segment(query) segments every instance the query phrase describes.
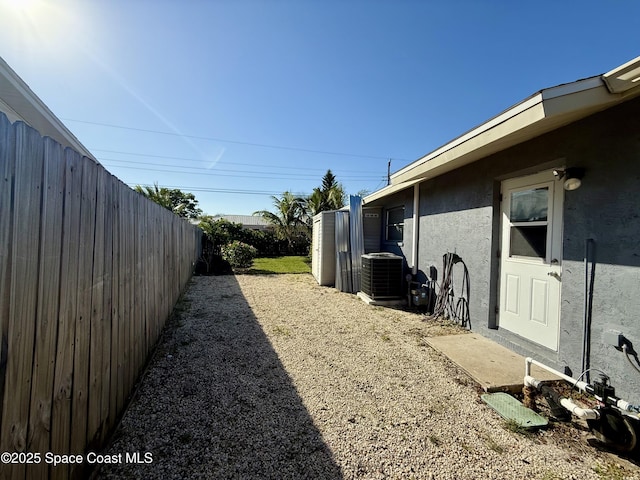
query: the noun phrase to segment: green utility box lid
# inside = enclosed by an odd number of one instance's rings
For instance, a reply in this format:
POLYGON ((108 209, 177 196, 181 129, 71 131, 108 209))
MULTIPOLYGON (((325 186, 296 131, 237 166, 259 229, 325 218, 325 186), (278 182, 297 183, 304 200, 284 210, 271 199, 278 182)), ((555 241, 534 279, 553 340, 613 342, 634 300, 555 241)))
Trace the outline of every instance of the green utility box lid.
POLYGON ((539 415, 532 410, 526 407, 519 401, 507 393, 501 392, 481 395, 482 400, 499 413, 504 419, 514 421, 519 425, 525 428, 538 428, 548 425, 547 419, 539 415))

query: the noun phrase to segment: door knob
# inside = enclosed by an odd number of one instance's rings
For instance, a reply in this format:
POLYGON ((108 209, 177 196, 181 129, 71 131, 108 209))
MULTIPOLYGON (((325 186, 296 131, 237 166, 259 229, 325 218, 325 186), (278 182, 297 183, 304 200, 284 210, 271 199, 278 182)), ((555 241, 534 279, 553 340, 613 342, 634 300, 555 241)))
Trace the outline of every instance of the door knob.
POLYGON ((551 276, 557 279, 557 280, 561 280, 561 274, 560 274, 556 272, 548 272, 548 276, 551 276))

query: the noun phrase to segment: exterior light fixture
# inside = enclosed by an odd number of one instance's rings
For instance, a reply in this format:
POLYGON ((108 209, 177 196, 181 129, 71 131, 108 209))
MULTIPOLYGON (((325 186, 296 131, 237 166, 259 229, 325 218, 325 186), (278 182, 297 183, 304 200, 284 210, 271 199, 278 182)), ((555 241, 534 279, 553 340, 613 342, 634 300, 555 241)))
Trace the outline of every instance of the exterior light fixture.
POLYGON ((578 189, 581 185, 581 181, 584 175, 584 168, 571 167, 563 170, 560 169, 552 171, 557 180, 564 180, 563 184, 564 190, 570 191, 578 189))

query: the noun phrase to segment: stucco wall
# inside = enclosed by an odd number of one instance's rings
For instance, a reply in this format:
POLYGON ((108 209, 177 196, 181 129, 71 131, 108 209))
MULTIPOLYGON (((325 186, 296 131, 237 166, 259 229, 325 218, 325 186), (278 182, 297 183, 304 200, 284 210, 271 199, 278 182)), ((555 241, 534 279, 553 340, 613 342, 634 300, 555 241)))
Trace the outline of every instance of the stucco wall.
MULTIPOLYGON (((576 142, 570 159, 587 168, 582 188, 565 194, 564 235, 563 254, 564 260, 559 359, 563 361, 578 375, 581 370, 582 335, 584 322, 585 273, 585 240, 591 238, 595 245, 594 257, 593 294, 590 367, 602 370, 610 376, 618 394, 635 403, 640 403, 640 376, 629 364, 623 353, 603 341, 603 333, 610 328, 622 332, 640 353, 640 101, 636 100, 624 106, 603 113, 584 122, 580 142, 576 142)), ((591 378, 598 377, 595 371, 591 378)))
MULTIPOLYGON (((443 275, 443 257, 447 252, 455 253, 462 258, 469 271, 470 285, 469 307, 473 330, 487 326, 490 298, 490 284, 493 207, 493 182, 473 174, 469 169, 464 169, 422 184, 420 190, 420 215, 419 268, 428 276, 432 276, 434 268, 437 273, 437 281, 441 282, 443 275)), ((459 265, 454 268, 454 293, 459 296, 462 292, 463 268, 459 265)))
MULTIPOLYGON (((441 276, 443 254, 456 252, 468 266, 470 280, 470 311, 473 330, 497 341, 524 355, 530 355, 560 369, 568 367, 575 376, 581 374, 584 289, 584 248, 587 237, 594 239, 596 248, 591 337, 591 366, 607 372, 618 394, 633 402, 640 403, 640 376, 628 363, 622 352, 602 343, 603 332, 609 329, 620 330, 640 353, 640 98, 600 113, 452 172, 420 184, 419 279, 425 278, 433 265, 441 276), (501 180, 563 165, 587 168, 582 187, 576 191, 565 192, 563 238, 562 300, 559 351, 553 352, 496 327, 500 320, 496 316, 499 264, 497 256, 500 208, 499 191, 501 180)), ((402 253, 411 262, 411 224, 413 188, 384 200, 385 206, 392 207, 405 202, 405 240, 402 248, 386 244, 384 250, 402 253)), ((459 290, 462 277, 458 274, 454 287, 459 290)))

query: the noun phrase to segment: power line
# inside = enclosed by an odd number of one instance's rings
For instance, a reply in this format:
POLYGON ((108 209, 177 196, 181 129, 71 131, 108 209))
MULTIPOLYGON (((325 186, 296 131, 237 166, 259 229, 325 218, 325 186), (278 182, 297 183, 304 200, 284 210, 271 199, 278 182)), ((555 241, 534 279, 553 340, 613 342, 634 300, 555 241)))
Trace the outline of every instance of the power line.
MULTIPOLYGON (((207 160, 201 158, 199 159, 195 158, 171 156, 122 151, 90 148, 91 152, 101 152, 114 153, 126 155, 175 160, 195 162, 202 162, 207 160)), ((238 166, 251 166, 267 168, 272 168, 292 170, 312 171, 319 172, 326 172, 327 168, 313 168, 263 164, 235 162, 231 165, 238 166)), ((363 170, 339 169, 340 170, 331 169, 333 173, 340 172, 344 172, 355 173, 360 172, 363 170)), ((221 161, 217 164, 229 164, 231 162, 221 161)), ((100 160, 108 160, 101 157, 96 157, 100 160)))
MULTIPOLYGON (((159 188, 179 189, 188 192, 222 193, 229 194, 265 195, 266 196, 277 196, 282 194, 282 192, 276 192, 256 190, 228 189, 221 188, 199 187, 180 186, 162 185, 158 185, 159 188)), ((128 183, 129 186, 134 187, 142 184, 135 183, 128 183)), ((293 194, 301 196, 306 195, 305 193, 293 192, 293 194)), ((145 183, 141 185, 147 186, 145 183)))
MULTIPOLYGON (((226 194, 240 194, 249 195, 272 196, 279 197, 283 192, 254 190, 230 189, 207 187, 178 186, 157 184, 159 188, 178 189, 187 192, 219 193, 226 194)), ((291 192, 294 196, 304 197, 310 194, 307 192, 291 192)), ((127 183, 127 185, 133 188, 139 185, 152 187, 150 185, 143 183, 127 183)))
MULTIPOLYGON (((220 173, 209 171, 205 171, 189 172, 177 170, 152 168, 139 167, 124 165, 111 165, 102 163, 104 167, 117 168, 123 168, 155 172, 172 173, 177 173, 191 175, 224 177, 245 178, 253 178, 275 180, 312 180, 317 178, 314 176, 299 176, 296 178, 286 178, 275 176, 265 176, 264 174, 254 175, 239 175, 220 173)), ((193 167, 180 167, 183 168, 191 168, 199 170, 204 170, 193 167)))
MULTIPOLYGON (((304 152, 347 157, 377 159, 383 159, 388 160, 388 156, 367 155, 338 152, 326 151, 296 147, 288 146, 266 144, 225 139, 218 137, 211 137, 191 135, 171 132, 147 129, 97 122, 65 118, 61 118, 61 120, 79 123, 140 132, 150 133, 170 136, 219 142, 265 148, 277 149, 304 152)), ((409 160, 402 159, 404 162, 409 160)))
MULTIPOLYGON (((265 177, 252 177, 246 174, 272 175, 272 172, 245 170, 227 169, 198 167, 194 167, 168 164, 161 164, 146 162, 142 162, 105 158, 100 158, 101 163, 108 162, 116 162, 140 165, 151 165, 157 167, 173 167, 211 173, 220 172, 226 172, 241 173, 244 175, 226 175, 220 174, 220 176, 233 176, 255 178, 267 178, 265 177)), ((376 180, 381 177, 378 175, 359 175, 357 176, 342 176, 341 178, 360 180, 364 181, 369 180, 376 180)), ((316 179, 316 176, 294 173, 280 172, 276 174, 300 179, 316 179)), ((121 165, 110 165, 114 167, 128 167, 121 165)), ((183 172, 176 170, 175 173, 191 173, 189 172, 183 172)), ((151 167, 144 170, 155 171, 151 167)), ((272 178, 281 178, 279 177, 269 177, 272 178)))

